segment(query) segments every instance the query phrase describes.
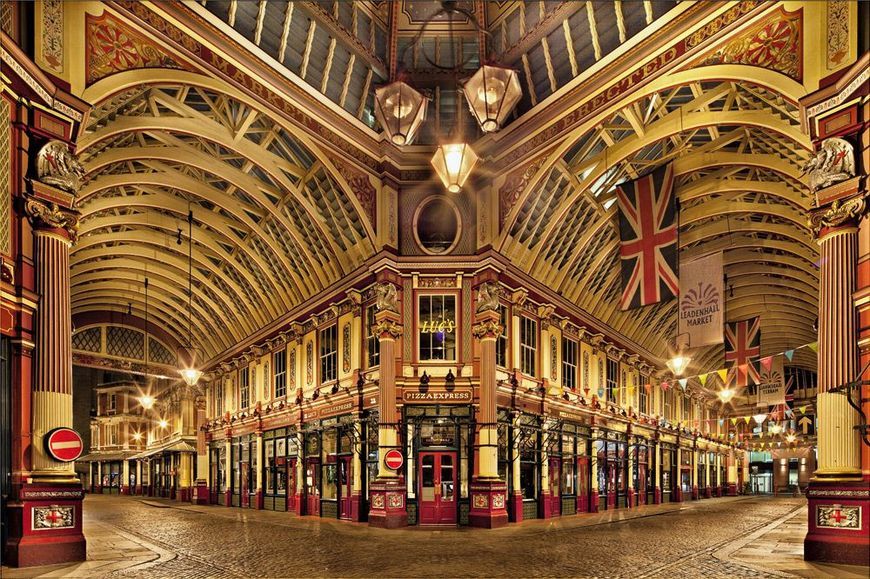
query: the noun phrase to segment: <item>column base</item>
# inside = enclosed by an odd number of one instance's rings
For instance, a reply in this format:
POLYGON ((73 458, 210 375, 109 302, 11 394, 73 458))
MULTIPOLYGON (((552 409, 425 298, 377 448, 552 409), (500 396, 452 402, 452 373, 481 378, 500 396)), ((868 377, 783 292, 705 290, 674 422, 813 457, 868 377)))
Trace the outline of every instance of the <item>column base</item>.
POLYGON ((808 502, 808 531, 804 543, 804 560, 853 565, 870 566, 870 481, 858 481, 810 481, 807 492, 808 502))
POLYGON ((540 518, 544 519, 548 519, 553 517, 552 501, 552 497, 548 491, 542 491, 539 501, 539 514, 540 518))
POLYGON ((408 519, 406 507, 406 491, 403 477, 381 478, 375 480, 370 487, 370 498, 369 525, 382 528, 399 528, 408 526, 408 519))
POLYGON ((197 505, 205 505, 210 503, 210 492, 205 480, 196 480, 193 490, 192 502, 197 505))
POLYGON ((655 487, 654 492, 654 504, 661 504, 662 500, 662 496, 661 489, 660 487, 655 487))
POLYGON ((121 495, 129 495, 130 493, 129 487, 127 486, 121 486, 119 491, 121 495))
POLYGON ((229 507, 233 506, 232 505, 232 496, 231 491, 228 490, 224 492, 224 506, 229 507))
POLYGON ((694 500, 698 500, 699 498, 699 490, 697 486, 693 486, 692 488, 691 499, 694 500))
POLYGON ((681 487, 677 487, 673 492, 673 496, 674 498, 673 502, 683 502, 683 493, 681 487))
POLYGON ((495 528, 507 525, 508 521, 508 514, 506 508, 507 485, 500 480, 474 479, 470 487, 471 501, 469 516, 469 524, 474 527, 489 528, 495 528))
POLYGON ((136 487, 135 488, 135 495, 140 496, 143 494, 143 490, 142 486, 138 486, 136 487))
POLYGON ((79 483, 25 484, 13 491, 13 496, 17 495, 17 501, 10 501, 6 506, 8 510, 9 536, 5 553, 5 564, 15 567, 55 564, 87 560, 86 540, 82 532, 82 511, 83 491, 79 483))
POLYGON ((704 492, 704 497, 706 498, 710 498, 713 496, 712 493, 712 489, 709 487, 705 487, 704 492))
POLYGON ((522 522, 524 518, 523 513, 523 501, 522 494, 515 492, 510 498, 512 509, 512 515, 511 522, 522 522))
POLYGON ((736 482, 734 483, 729 483, 728 482, 726 495, 729 496, 738 496, 738 487, 736 482))
POLYGON ((181 487, 173 498, 177 498, 181 502, 190 502, 192 497, 192 487, 181 487))
POLYGON ((576 513, 583 513, 588 512, 588 506, 589 500, 588 496, 577 495, 576 500, 576 513))
POLYGON ((593 488, 591 492, 589 507, 589 513, 598 513, 599 509, 600 497, 598 489, 593 488))
POLYGON ((255 494, 253 507, 257 510, 264 510, 264 496, 262 490, 258 490, 255 494))
POLYGON ((354 491, 351 496, 350 501, 350 515, 349 520, 356 522, 361 521, 361 510, 360 506, 362 501, 360 492, 354 491))

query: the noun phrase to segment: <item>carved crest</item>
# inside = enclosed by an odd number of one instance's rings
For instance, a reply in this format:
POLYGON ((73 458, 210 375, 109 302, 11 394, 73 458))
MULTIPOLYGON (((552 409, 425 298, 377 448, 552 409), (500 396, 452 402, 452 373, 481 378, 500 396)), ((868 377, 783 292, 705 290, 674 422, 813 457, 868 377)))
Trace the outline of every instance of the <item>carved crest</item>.
POLYGON ((478 289, 475 312, 480 313, 486 311, 498 311, 500 303, 499 298, 500 293, 498 285, 493 282, 484 282, 478 289))
POLYGON ((41 148, 37 155, 37 177, 39 181, 57 187, 74 195, 79 192, 85 173, 84 168, 76 156, 72 154, 66 144, 58 140, 51 140, 41 148))
POLYGON ((809 173, 811 190, 816 191, 836 183, 855 177, 854 149, 850 143, 840 138, 829 138, 824 141, 819 149, 803 168, 803 173, 809 173))
POLYGON ((389 311, 398 313, 398 307, 397 302, 398 296, 396 287, 392 284, 388 283, 380 283, 375 286, 376 303, 375 303, 377 311, 389 311))

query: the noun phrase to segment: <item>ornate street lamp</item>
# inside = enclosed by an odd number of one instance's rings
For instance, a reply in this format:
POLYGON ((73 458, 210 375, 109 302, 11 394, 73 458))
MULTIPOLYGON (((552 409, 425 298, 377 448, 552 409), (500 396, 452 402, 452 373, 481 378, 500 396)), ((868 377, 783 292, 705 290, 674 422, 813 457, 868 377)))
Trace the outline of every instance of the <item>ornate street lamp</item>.
POLYGON ((515 70, 491 65, 484 65, 465 83, 463 91, 471 111, 482 130, 487 133, 497 131, 504 123, 510 113, 518 103, 522 95, 518 74, 515 70))
POLYGON ((441 145, 436 149, 435 154, 431 160, 432 165, 442 182, 450 193, 459 193, 479 158, 468 143, 461 142, 441 145))
POLYGON ((392 143, 398 146, 410 145, 416 136, 419 128, 425 119, 429 99, 424 96, 403 81, 397 81, 375 90, 375 115, 381 125, 387 133, 392 143))

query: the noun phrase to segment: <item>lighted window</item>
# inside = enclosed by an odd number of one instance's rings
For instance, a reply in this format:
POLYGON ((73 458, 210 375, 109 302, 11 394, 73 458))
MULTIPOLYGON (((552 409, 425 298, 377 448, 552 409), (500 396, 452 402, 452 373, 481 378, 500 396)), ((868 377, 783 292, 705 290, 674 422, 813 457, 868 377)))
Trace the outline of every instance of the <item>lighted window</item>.
POLYGON ((275 397, 280 398, 286 396, 286 386, 287 382, 286 367, 287 354, 286 349, 274 353, 275 388, 275 397))
POLYGON ((242 410, 250 406, 250 370, 248 366, 240 370, 240 406, 242 410))
POLYGON ((111 393, 110 398, 110 411, 114 412, 117 408, 117 402, 116 395, 111 393))
POLYGON ((537 335, 537 322, 525 316, 521 317, 520 334, 521 372, 528 376, 536 376, 536 353, 538 336, 537 335))
POLYGON ((645 414, 649 414, 649 401, 647 389, 647 385, 649 384, 649 376, 645 375, 641 375, 640 384, 638 385, 639 393, 639 412, 645 414))
POLYGON ((496 342, 496 365, 502 367, 507 368, 508 364, 507 358, 509 329, 510 329, 508 308, 504 305, 499 305, 499 311, 501 331, 496 342))
POLYGON ((566 338, 562 338, 562 379, 564 387, 573 390, 577 387, 577 369, 578 345, 576 341, 566 338))
POLYGON ((615 403, 617 399, 618 390, 619 386, 618 382, 619 368, 619 364, 615 360, 608 358, 606 366, 607 371, 606 374, 606 398, 608 402, 615 403))
POLYGON ((418 298, 418 352, 420 361, 451 361, 456 359, 456 297, 452 295, 425 295, 418 298))
POLYGON ((380 345, 379 338, 376 332, 376 318, 375 320, 376 309, 374 305, 366 307, 366 324, 365 333, 366 337, 367 365, 369 368, 379 366, 379 361, 380 345))
POLYGON ((320 331, 320 370, 321 384, 336 380, 337 378, 337 325, 332 325, 320 331))

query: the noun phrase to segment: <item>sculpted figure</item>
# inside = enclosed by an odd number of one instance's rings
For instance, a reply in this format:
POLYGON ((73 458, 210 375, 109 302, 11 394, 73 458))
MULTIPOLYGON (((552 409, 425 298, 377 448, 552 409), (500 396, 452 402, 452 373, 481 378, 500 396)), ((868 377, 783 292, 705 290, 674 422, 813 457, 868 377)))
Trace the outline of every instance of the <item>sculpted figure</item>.
POLYGON ((383 283, 375 285, 376 303, 376 307, 378 311, 387 311, 398 312, 397 297, 397 289, 393 284, 387 283, 383 283))
POLYGON ((66 144, 57 140, 52 140, 42 147, 37 156, 37 179, 44 183, 55 186, 74 195, 78 192, 85 174, 84 168, 75 155, 72 154, 66 144))
POLYGON ((499 290, 498 285, 492 282, 485 282, 479 286, 476 304, 476 312, 479 313, 485 311, 497 311, 499 306, 499 290))
POLYGON ((823 141, 822 146, 803 168, 803 173, 809 173, 811 190, 816 191, 838 182, 843 181, 855 176, 854 152, 851 144, 841 138, 830 138, 823 141))

